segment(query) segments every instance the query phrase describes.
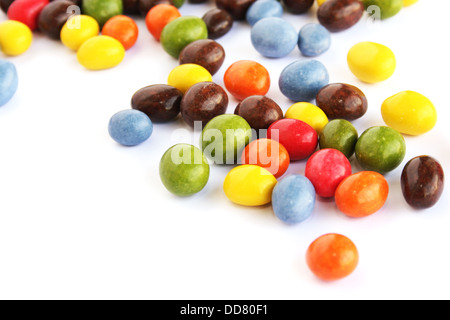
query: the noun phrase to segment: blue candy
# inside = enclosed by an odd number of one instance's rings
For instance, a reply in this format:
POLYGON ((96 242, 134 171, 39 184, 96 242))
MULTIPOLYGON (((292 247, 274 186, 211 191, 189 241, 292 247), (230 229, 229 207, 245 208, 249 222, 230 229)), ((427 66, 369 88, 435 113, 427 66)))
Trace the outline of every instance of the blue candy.
POLYGON ((259 21, 252 27, 251 34, 251 40, 255 49, 262 55, 269 58, 280 58, 286 56, 293 51, 297 44, 298 40, 298 34, 294 27, 290 23, 285 20, 280 18, 273 17, 271 18, 265 18, 259 21))
POLYGON ((283 7, 278 1, 274 0, 258 0, 251 5, 247 11, 246 16, 247 22, 252 26, 260 20, 264 18, 273 17, 281 17, 283 13, 283 7))
POLYGON ((326 28, 319 24, 311 23, 306 25, 301 29, 299 33, 298 46, 301 52, 304 56, 313 57, 317 56, 325 52, 330 48, 331 42, 331 37, 330 33, 326 28))
POLYGON ((315 189, 312 183, 305 176, 299 175, 290 175, 279 181, 273 190, 272 197, 272 205, 275 215, 282 221, 288 224, 297 224, 302 222, 311 216, 315 205, 316 195, 315 189))
POLYGON ((329 83, 329 75, 325 66, 320 62, 316 60, 297 60, 286 67, 282 72, 279 79, 279 86, 282 93, 288 98, 296 102, 308 102, 314 100, 319 90, 329 83))
POLYGON ((10 61, 0 60, 0 106, 5 105, 13 97, 17 90, 18 86, 18 78, 17 71, 15 67, 10 61))
POLYGON ((113 115, 110 120, 108 128, 110 136, 118 143, 127 146, 135 146, 147 140, 151 136, 153 129, 153 125, 149 117, 144 113, 134 109, 120 111, 113 115))

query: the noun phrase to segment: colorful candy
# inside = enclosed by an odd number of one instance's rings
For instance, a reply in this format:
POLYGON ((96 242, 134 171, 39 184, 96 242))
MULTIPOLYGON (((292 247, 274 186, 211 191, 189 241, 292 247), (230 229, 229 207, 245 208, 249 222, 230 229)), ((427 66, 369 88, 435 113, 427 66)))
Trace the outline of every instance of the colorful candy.
POLYGON ((0 23, 0 46, 3 53, 9 56, 17 56, 22 54, 26 52, 30 47, 33 39, 33 35, 31 31, 28 26, 21 22, 12 20, 8 20, 0 23))
POLYGON ((210 73, 203 67, 199 65, 193 64, 183 64, 174 68, 170 73, 168 77, 168 84, 178 89, 184 94, 189 88, 195 84, 202 82, 212 82, 212 77, 210 73))
POLYGON ((109 19, 104 25, 102 29, 102 35, 109 36, 114 38, 120 42, 126 50, 127 50, 134 46, 138 38, 139 32, 138 27, 135 21, 131 18, 127 16, 122 15, 118 15, 109 19))
POLYGON ((403 6, 403 0, 362 0, 363 3, 366 9, 367 9, 372 6, 375 6, 379 8, 380 18, 383 19, 383 20, 394 16, 400 12, 403 6))
POLYGON ((101 35, 90 38, 81 45, 77 53, 77 59, 81 65, 90 70, 101 70, 115 67, 121 63, 125 56, 125 50, 122 44, 117 40, 108 36, 101 35))
POLYGON ((146 16, 145 22, 147 27, 149 31, 156 40, 159 41, 161 36, 162 31, 167 24, 172 21, 182 16, 179 11, 175 6, 168 4, 163 3, 155 6, 149 10, 146 16))
POLYGON ((100 29, 98 22, 93 18, 89 16, 85 15, 72 16, 74 17, 69 18, 62 28, 60 36, 62 44, 72 50, 77 51, 84 42, 89 39, 93 37, 98 36, 100 29))
POLYGON ((318 19, 321 24, 331 32, 338 32, 346 30, 350 28, 360 21, 363 15, 364 11, 364 7, 363 3, 359 0, 328 0, 320 6, 318 12, 318 19))
POLYGON ((308 124, 316 130, 317 134, 319 134, 327 123, 328 123, 328 119, 326 115, 323 110, 318 107, 317 106, 307 102, 299 102, 292 105, 286 112, 285 118, 294 119, 300 120, 308 124))
POLYGON ((202 18, 207 26, 208 34, 208 38, 214 40, 219 38, 223 36, 229 32, 232 27, 234 22, 232 16, 226 11, 218 8, 214 8, 206 12, 202 18))
POLYGON ((329 32, 326 28, 319 24, 314 23, 310 23, 302 27, 299 33, 298 46, 301 52, 304 56, 311 57, 315 57, 321 55, 329 49, 331 45, 331 36, 329 32))
POLYGON ((73 14, 71 7, 75 5, 72 1, 58 0, 50 3, 44 7, 39 16, 38 21, 38 26, 40 31, 49 37, 56 40, 60 40, 60 36, 61 30, 64 25, 67 21, 73 14))
POLYGON ((283 119, 283 112, 281 108, 275 101, 268 97, 255 95, 246 98, 239 103, 236 108, 234 112, 237 115, 241 116, 248 122, 252 129, 256 130, 256 134, 266 134, 260 130, 267 130, 272 123, 279 120, 283 119))
POLYGON ((358 140, 358 132, 354 126, 348 121, 343 119, 335 119, 326 124, 320 133, 319 138, 319 145, 320 149, 332 148, 338 150, 344 154, 349 159, 354 153, 356 144, 358 140))
POLYGON ((44 7, 49 4, 49 0, 15 0, 9 7, 7 14, 8 19, 22 22, 26 25, 33 31, 38 29, 38 22, 39 16, 44 7))
POLYGON ((153 125, 149 117, 141 111, 131 109, 120 111, 112 116, 109 123, 108 128, 111 138, 120 144, 126 146, 135 146, 140 144, 147 140, 151 135, 153 131, 153 125))
POLYGON ((0 60, 0 107, 4 105, 9 101, 10 101, 15 94, 17 90, 18 86, 18 76, 17 71, 15 65, 8 61, 4 60, 0 60))
POLYGON ((249 8, 246 14, 246 19, 248 23, 252 26, 256 24, 259 20, 270 17, 276 17, 281 18, 283 14, 283 7, 278 1, 274 0, 260 0, 253 3, 249 8))
POLYGON ((181 64, 195 64, 199 65, 203 67, 209 71, 212 76, 217 73, 223 64, 225 59, 225 51, 223 47, 217 42, 213 40, 208 39, 204 39, 195 41, 186 46, 181 52, 179 58, 181 64))
POLYGON ((122 0, 82 0, 82 13, 93 17, 97 21, 100 26, 102 26, 111 18, 115 16, 123 14, 123 5, 122 0))

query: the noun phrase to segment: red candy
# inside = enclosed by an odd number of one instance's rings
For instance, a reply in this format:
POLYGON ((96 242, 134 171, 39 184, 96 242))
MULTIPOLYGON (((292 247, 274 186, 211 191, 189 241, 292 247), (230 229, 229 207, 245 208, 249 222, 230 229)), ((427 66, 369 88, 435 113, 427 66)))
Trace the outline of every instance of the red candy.
POLYGON ((49 4, 49 0, 16 0, 9 7, 7 15, 10 20, 14 20, 19 21, 27 25, 32 31, 38 29, 38 21, 40 13, 47 4, 49 4))

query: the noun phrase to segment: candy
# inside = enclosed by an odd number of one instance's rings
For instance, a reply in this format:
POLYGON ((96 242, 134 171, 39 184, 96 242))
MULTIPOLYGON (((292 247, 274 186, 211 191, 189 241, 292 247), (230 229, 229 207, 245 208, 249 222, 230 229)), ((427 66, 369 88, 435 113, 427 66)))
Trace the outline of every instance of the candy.
POLYGON ((379 211, 384 205, 388 197, 389 191, 389 186, 384 176, 376 172, 368 171, 362 171, 351 175, 344 179, 339 185, 336 190, 335 197, 335 201, 338 208, 341 212, 350 217, 357 218, 367 217, 379 211))
POLYGON ((188 45, 181 51, 179 59, 181 64, 196 64, 202 66, 209 71, 211 75, 216 74, 222 66, 225 59, 225 52, 222 46, 217 42, 213 40, 207 39, 199 40, 193 42, 188 45))
POLYGON ((124 46, 125 50, 127 50, 134 46, 138 38, 139 32, 138 27, 135 21, 131 18, 127 16, 122 15, 118 15, 109 19, 104 25, 102 29, 102 35, 113 37, 117 40, 124 46))
POLYGON ((282 0, 283 5, 284 4, 288 11, 294 14, 300 14, 305 13, 311 8, 314 3, 314 0, 282 0))
POLYGON ((320 279, 326 281, 334 281, 342 279, 352 274, 358 266, 359 260, 359 253, 354 243, 348 237, 338 234, 326 234, 315 240, 309 247, 306 254, 306 262, 312 273, 320 279))
POLYGON ((368 9, 372 6, 376 6, 377 7, 380 14, 380 18, 382 19, 386 19, 394 16, 399 13, 403 6, 403 0, 362 0, 363 3, 366 9, 368 9))
POLYGON ((210 167, 206 158, 200 149, 188 144, 177 144, 167 150, 161 158, 159 167, 160 179, 167 190, 175 195, 184 197, 193 195, 204 189, 208 182, 210 174, 210 167))
POLYGON ((223 188, 225 194, 229 200, 236 204, 244 206, 262 206, 271 203, 272 192, 277 182, 276 178, 268 171, 261 167, 254 165, 242 165, 234 168, 228 173, 224 181, 223 188))
POLYGON ((135 146, 140 144, 147 140, 151 136, 153 129, 153 124, 146 114, 140 111, 131 109, 132 110, 126 110, 120 111, 112 116, 108 126, 108 130, 111 137, 113 139, 120 144, 126 146, 135 146))
POLYGON ((70 1, 61 0, 52 2, 44 7, 39 16, 38 21, 38 26, 40 31, 49 37, 56 40, 60 40, 60 36, 61 30, 64 25, 68 19, 73 14, 71 9, 75 7, 74 2, 70 1))
POLYGON ((406 149, 405 141, 402 135, 397 131, 389 127, 375 126, 364 131, 357 141, 355 148, 355 154, 358 161, 362 167, 366 170, 376 171, 383 174, 390 172, 399 166, 405 157, 406 149))
POLYGON ((273 123, 269 128, 267 134, 267 138, 276 140, 282 144, 288 151, 291 160, 295 161, 304 159, 308 157, 315 151, 318 144, 318 136, 316 131, 309 125, 302 121, 294 119, 282 119, 273 123))
POLYGON ((320 6, 326 1, 328 0, 317 0, 317 4, 320 6))
POLYGON ((249 8, 256 0, 216 0, 216 4, 217 8, 225 10, 231 15, 234 20, 243 20, 246 18, 246 14, 249 8))
POLYGON ((368 106, 368 102, 364 93, 358 88, 352 85, 341 83, 333 83, 322 88, 317 94, 316 99, 317 106, 323 110, 329 119, 343 119, 351 121, 361 118, 367 112, 368 106))
POLYGON ((403 91, 385 100, 382 105, 381 112, 383 119, 387 125, 402 133, 410 135, 421 135, 433 129, 437 121, 437 112, 432 102, 426 97, 419 93, 412 91, 403 91))
POLYGON ((343 31, 350 28, 359 22, 364 12, 364 7, 363 3, 359 0, 328 0, 319 7, 318 14, 318 18, 320 23, 331 32, 338 32, 343 31))
POLYGON ((259 21, 251 28, 251 41, 255 49, 262 55, 269 58, 279 58, 284 57, 290 54, 296 46, 298 41, 298 34, 295 28, 287 21, 281 18, 277 18, 266 18, 259 21))
POLYGON ((108 36, 100 35, 102 36, 96 36, 85 41, 80 47, 77 53, 77 59, 81 65, 90 70, 101 70, 115 67, 121 63, 125 56, 125 50, 122 44, 117 40, 108 36))
POLYGON ((180 106, 183 95, 183 93, 174 87, 162 84, 156 84, 158 85, 153 85, 142 88, 135 93, 132 98, 131 105, 132 108, 143 112, 154 122, 167 122, 175 119, 180 112, 180 106))
POLYGON ((0 6, 1 10, 5 13, 7 13, 8 10, 10 6, 15 0, 0 0, 0 6))
POLYGON ((140 1, 138 0, 123 0, 123 10, 124 14, 129 15, 134 15, 139 14, 139 6, 138 6, 140 1))
POLYGON ((319 56, 325 52, 330 48, 331 44, 331 36, 328 30, 320 24, 311 23, 302 27, 299 33, 298 42, 298 46, 301 52, 304 56, 311 57, 319 56))
POLYGON ((237 160, 240 156, 243 150, 248 144, 252 137, 252 131, 250 126, 244 118, 236 115, 224 114, 216 117, 209 121, 203 129, 200 138, 201 148, 207 157, 217 164, 235 164, 237 160))
POLYGON ((138 6, 138 10, 141 15, 145 17, 152 8, 160 4, 174 5, 177 9, 178 8, 183 4, 184 0, 137 0, 139 1, 138 6))
POLYGON ((187 45, 197 40, 208 38, 208 31, 205 23, 201 18, 190 16, 184 16, 174 19, 166 25, 162 31, 160 40, 163 47, 166 52, 176 59, 178 59, 181 52, 187 45))
POLYGON ((283 112, 279 105, 274 101, 272 99, 265 96, 250 96, 239 103, 235 109, 234 114, 241 116, 248 122, 252 129, 256 130, 257 134, 261 133, 264 134, 266 133, 259 130, 267 130, 271 124, 278 120, 283 119, 283 112))
POLYGON ((396 59, 394 53, 387 47, 381 44, 372 42, 360 42, 352 47, 349 51, 347 57, 348 66, 353 74, 361 81, 369 83, 375 83, 384 81, 391 77, 395 71, 396 67, 396 59))
POLYGON ((174 68, 170 73, 168 77, 168 84, 180 90, 183 94, 192 86, 197 83, 204 82, 212 82, 212 77, 210 73, 203 67, 199 65, 193 64, 183 64, 174 68))
POLYGON ((341 181, 352 174, 352 168, 350 163, 346 156, 341 152, 335 149, 323 149, 316 152, 308 159, 305 170, 305 175, 312 183, 317 193, 320 197, 329 198, 334 197, 337 188, 341 181))
POLYGON ((82 0, 82 13, 88 15, 96 19, 100 26, 102 26, 111 18, 115 16, 123 14, 123 5, 122 0, 82 0))
POLYGON ((38 23, 39 15, 45 6, 49 4, 49 0, 15 0, 9 7, 7 14, 8 19, 12 20, 19 21, 25 24, 33 31, 38 29, 38 23))
POLYGON ((61 31, 60 37, 63 44, 67 47, 72 50, 77 51, 82 44, 87 40, 98 35, 100 31, 99 23, 93 18, 89 16, 85 15, 79 15, 70 18, 64 25, 61 31))
POLYGON ((16 56, 20 55, 24 53, 28 50, 32 43, 33 35, 31 31, 28 26, 21 22, 12 20, 8 20, 0 23, 0 46, 3 53, 9 56, 16 56))
POLYGON ((18 76, 16 68, 11 62, 4 60, 0 60, 0 106, 4 105, 12 99, 16 92, 18 87, 18 76))
POLYGON ((329 75, 327 70, 323 64, 316 60, 297 60, 285 67, 280 76, 279 81, 279 86, 282 93, 288 98, 297 102, 308 102, 314 99, 321 88, 328 84, 329 80, 329 75))
POLYGON ((257 165, 266 169, 277 178, 281 177, 288 169, 290 162, 289 154, 284 146, 274 140, 262 138, 252 141, 244 150, 241 157, 241 163, 246 164, 257 165))
POLYGON ((429 156, 419 156, 410 160, 405 166, 402 172, 401 179, 401 186, 403 195, 407 203, 412 207, 418 209, 425 209, 433 207, 439 200, 443 192, 444 186, 444 172, 442 167, 437 160, 429 156))
POLYGON ((223 36, 228 33, 231 29, 233 25, 233 19, 231 15, 226 11, 218 8, 214 8, 206 12, 202 18, 207 26, 208 34, 209 39, 217 39, 223 36))
POLYGON ((319 145, 320 149, 332 148, 338 150, 344 154, 349 159, 354 153, 355 148, 358 138, 358 132, 354 126, 348 121, 343 119, 336 119, 331 121, 321 130, 319 137, 319 145))
POLYGON ((308 124, 315 129, 318 135, 321 132, 324 126, 328 123, 328 119, 326 115, 323 110, 318 107, 317 106, 307 102, 299 102, 292 105, 286 112, 285 118, 294 119, 300 120, 308 124))
POLYGON ((181 103, 181 114, 186 123, 192 127, 194 127, 196 122, 200 122, 200 128, 203 128, 210 120, 219 115, 223 114, 227 111, 228 103, 228 95, 222 87, 212 82, 200 82, 189 88, 183 97, 181 103))
POLYGON ((250 96, 257 95, 266 95, 270 88, 270 76, 266 68, 257 62, 248 60, 241 60, 233 63, 226 71, 224 75, 224 83, 226 88, 232 96, 238 100, 242 100, 250 96))
POLYGON ((154 38, 159 42, 161 35, 162 31, 167 24, 172 21, 182 16, 178 9, 174 6, 168 4, 164 4, 159 4, 150 9, 147 14, 145 20, 147 28, 154 38))
POLYGON ((261 19, 271 17, 282 17, 283 11, 283 7, 278 1, 274 0, 260 0, 253 3, 249 8, 246 14, 246 19, 248 23, 252 26, 261 19))

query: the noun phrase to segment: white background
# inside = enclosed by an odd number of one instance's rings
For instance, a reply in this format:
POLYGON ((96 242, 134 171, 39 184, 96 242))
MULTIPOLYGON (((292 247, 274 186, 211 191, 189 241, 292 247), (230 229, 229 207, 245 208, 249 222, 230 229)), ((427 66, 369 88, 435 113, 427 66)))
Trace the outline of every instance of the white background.
MULTIPOLYGON (((286 226, 274 216, 271 207, 249 208, 232 205, 222 191, 223 179, 231 167, 212 167, 210 181, 203 191, 193 197, 180 199, 168 193, 160 182, 158 170, 159 161, 164 151, 175 143, 186 142, 198 145, 197 135, 179 119, 173 123, 155 125, 152 137, 140 146, 129 148, 120 146, 109 137, 107 130, 108 121, 114 113, 129 108, 132 94, 144 86, 166 82, 168 74, 178 63, 168 55, 146 30, 143 18, 136 17, 141 32, 136 46, 128 51, 122 64, 111 70, 96 72, 87 71, 76 61, 76 55, 61 44, 36 33, 31 49, 20 57, 3 57, 17 65, 21 85, 14 98, 0 109, 0 298, 7 299, 450 299, 450 240, 449 187, 445 190, 440 202, 430 210, 414 211, 404 202, 400 187, 400 173, 407 160, 425 153, 438 159, 448 174, 450 155, 448 130, 449 102, 448 14, 450 7, 449 0, 422 0, 388 20, 373 24, 365 17, 352 29, 332 35, 332 48, 319 58, 328 68, 331 82, 344 82, 358 86, 369 98, 369 112, 354 123, 360 133, 372 125, 384 125, 380 112, 381 102, 402 90, 415 90, 427 96, 434 102, 439 114, 437 126, 430 132, 420 137, 406 137, 407 153, 404 163, 396 170, 386 175, 392 191, 384 208, 374 215, 363 219, 350 219, 339 212, 332 201, 318 200, 312 217, 300 225, 286 226), (350 277, 331 283, 321 282, 310 272, 305 262, 305 253, 309 244, 319 236, 331 232, 343 233, 354 241, 360 252, 360 265, 350 277), (396 54, 398 65, 394 77, 382 83, 368 86, 354 78, 346 65, 346 55, 351 46, 361 41, 376 41, 389 46, 396 54)), ((237 60, 248 59, 259 61, 269 70, 272 80, 269 95, 285 110, 293 103, 282 96, 277 85, 280 71, 293 60, 304 59, 296 48, 288 57, 275 60, 261 57, 250 44, 250 26, 238 22, 229 34, 218 40, 225 48, 228 58, 213 80, 223 86, 223 75, 227 67, 237 60)), ((317 21, 315 6, 309 14, 297 16, 287 13, 283 15, 299 30, 305 23, 317 21)), ((182 14, 202 16, 214 3, 200 5, 186 4, 180 9, 182 14)), ((305 160, 291 165, 288 173, 304 173, 305 160)), ((233 112, 237 102, 231 98, 228 113, 233 112)))

